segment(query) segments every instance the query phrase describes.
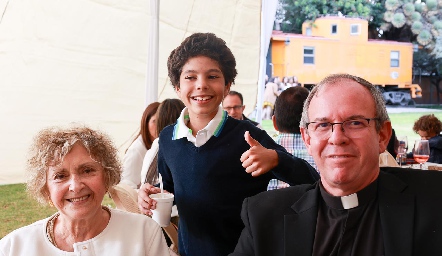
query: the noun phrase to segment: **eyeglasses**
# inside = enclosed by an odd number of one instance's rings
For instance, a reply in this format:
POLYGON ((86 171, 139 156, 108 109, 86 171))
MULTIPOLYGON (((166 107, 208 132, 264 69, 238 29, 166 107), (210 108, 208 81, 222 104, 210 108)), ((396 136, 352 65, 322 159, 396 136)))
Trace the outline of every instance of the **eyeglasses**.
POLYGON ((334 125, 340 124, 342 132, 344 132, 347 137, 352 138, 360 138, 366 135, 360 132, 369 126, 370 120, 379 120, 379 118, 356 118, 358 119, 345 120, 347 121, 334 123, 328 122, 313 122, 307 123, 307 128, 313 135, 319 139, 327 139, 332 135, 334 125))
POLYGON ((236 111, 240 110, 243 106, 244 105, 236 105, 232 107, 223 107, 225 111, 229 111, 228 112, 232 110, 232 109, 236 111))

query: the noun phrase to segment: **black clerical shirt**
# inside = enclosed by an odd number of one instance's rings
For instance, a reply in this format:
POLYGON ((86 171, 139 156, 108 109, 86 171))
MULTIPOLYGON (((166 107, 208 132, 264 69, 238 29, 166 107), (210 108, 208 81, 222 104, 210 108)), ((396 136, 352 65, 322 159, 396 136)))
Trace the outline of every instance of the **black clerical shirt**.
POLYGON ((384 247, 379 212, 379 207, 377 195, 377 180, 362 190, 357 193, 357 198, 358 206, 348 209, 344 209, 350 207, 344 207, 341 197, 336 197, 331 195, 320 185, 321 196, 319 206, 313 250, 313 255, 334 255, 345 256, 349 255, 356 256, 371 256, 384 255, 384 247))

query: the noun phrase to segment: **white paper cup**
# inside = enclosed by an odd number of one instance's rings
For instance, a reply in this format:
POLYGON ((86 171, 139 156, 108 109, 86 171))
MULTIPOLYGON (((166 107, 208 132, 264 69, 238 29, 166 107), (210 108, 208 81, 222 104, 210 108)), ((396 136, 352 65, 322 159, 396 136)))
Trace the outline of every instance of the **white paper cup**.
POLYGON ((154 219, 161 227, 165 227, 169 226, 171 217, 171 213, 173 204, 174 196, 173 194, 163 193, 164 194, 159 193, 157 194, 151 194, 149 197, 153 199, 157 202, 156 207, 156 209, 151 210, 153 214, 152 215, 152 219, 154 219))

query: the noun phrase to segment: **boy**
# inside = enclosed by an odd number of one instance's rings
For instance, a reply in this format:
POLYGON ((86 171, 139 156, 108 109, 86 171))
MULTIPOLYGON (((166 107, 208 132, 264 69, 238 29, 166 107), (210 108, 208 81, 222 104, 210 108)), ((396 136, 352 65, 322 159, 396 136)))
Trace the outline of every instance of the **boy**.
MULTIPOLYGON (((174 194, 180 217, 179 226, 179 251, 182 256, 191 255, 226 255, 233 251, 243 227, 240 216, 242 202, 246 197, 265 191, 270 179, 277 177, 291 184, 314 183, 318 177, 316 171, 302 159, 294 158, 268 136, 266 132, 256 127, 251 123, 230 118, 220 105, 223 99, 228 93, 237 73, 235 58, 223 40, 210 33, 196 33, 185 39, 179 47, 172 51, 168 59, 168 68, 170 80, 177 94, 186 107, 182 112, 175 125, 164 128, 159 137, 158 169, 162 176, 165 189, 174 194)), ((142 212, 150 214, 150 209, 154 209, 156 202, 148 197, 149 194, 158 193, 159 189, 146 184, 139 189, 139 207, 142 212)))

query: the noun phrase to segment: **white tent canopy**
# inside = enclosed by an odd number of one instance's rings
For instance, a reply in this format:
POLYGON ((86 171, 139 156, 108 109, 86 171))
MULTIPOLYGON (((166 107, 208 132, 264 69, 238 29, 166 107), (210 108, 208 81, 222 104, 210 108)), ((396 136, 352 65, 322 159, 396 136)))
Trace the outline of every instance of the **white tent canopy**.
MULTIPOLYGON (((112 136, 122 156, 138 126, 146 102, 146 82, 149 75, 147 62, 154 57, 149 49, 149 34, 152 28, 152 3, 145 0, 117 1, 89 0, 67 0, 63 1, 49 0, 7 0, 0 3, 0 61, 0 117, 2 121, 0 128, 0 184, 23 182, 26 178, 24 172, 28 148, 36 132, 42 128, 53 125, 65 125, 71 122, 79 122, 104 131, 112 136)), ((167 78, 166 62, 169 53, 186 37, 195 32, 213 32, 226 41, 237 59, 238 76, 232 89, 243 93, 248 113, 256 104, 259 67, 261 26, 260 21, 261 2, 254 0, 213 0, 161 0, 159 5, 158 62, 158 100, 176 97, 167 78)))

